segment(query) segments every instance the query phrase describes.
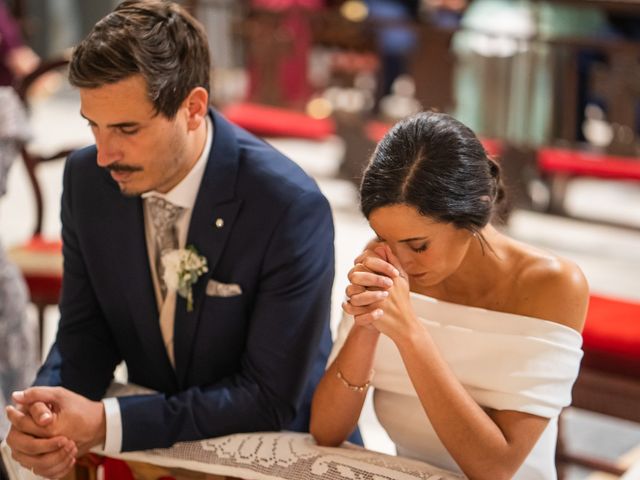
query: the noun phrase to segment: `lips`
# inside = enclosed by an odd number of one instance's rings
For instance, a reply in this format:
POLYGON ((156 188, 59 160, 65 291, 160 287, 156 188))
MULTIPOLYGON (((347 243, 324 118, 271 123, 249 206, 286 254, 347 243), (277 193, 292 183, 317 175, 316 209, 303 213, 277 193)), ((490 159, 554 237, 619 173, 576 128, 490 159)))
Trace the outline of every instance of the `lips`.
POLYGON ((126 182, 134 173, 135 172, 129 171, 123 171, 111 170, 110 173, 112 179, 118 183, 126 182))

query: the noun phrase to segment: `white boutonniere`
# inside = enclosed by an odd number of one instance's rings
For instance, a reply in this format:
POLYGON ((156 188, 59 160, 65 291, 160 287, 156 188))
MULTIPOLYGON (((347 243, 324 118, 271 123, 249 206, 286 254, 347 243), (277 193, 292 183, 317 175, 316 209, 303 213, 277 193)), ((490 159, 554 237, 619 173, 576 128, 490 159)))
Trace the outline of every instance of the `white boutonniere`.
POLYGON ((200 276, 208 271, 206 258, 200 255, 192 245, 186 248, 167 251, 163 254, 161 259, 164 270, 163 279, 168 290, 176 291, 182 297, 186 299, 188 312, 193 311, 193 296, 192 287, 198 280, 200 276))

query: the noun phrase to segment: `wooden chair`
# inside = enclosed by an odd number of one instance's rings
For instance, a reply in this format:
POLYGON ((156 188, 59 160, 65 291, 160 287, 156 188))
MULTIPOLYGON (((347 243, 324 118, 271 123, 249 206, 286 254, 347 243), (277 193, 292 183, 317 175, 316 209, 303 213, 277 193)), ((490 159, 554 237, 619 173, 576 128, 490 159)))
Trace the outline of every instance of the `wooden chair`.
MULTIPOLYGON (((640 423, 640 303, 631 301, 596 295, 592 294, 583 336, 583 344, 584 356, 578 378, 573 389, 572 406, 622 419, 640 423)), ((567 442, 560 433, 558 441, 557 460, 559 471, 566 465, 574 464, 620 476, 625 473, 624 468, 602 459, 571 451, 567 442)), ((559 425, 562 426, 562 416, 559 425)))
MULTIPOLYGON (((37 307, 40 330, 40 344, 42 348, 44 316, 45 308, 50 305, 57 305, 60 293, 62 281, 62 245, 60 240, 47 240, 42 237, 42 230, 44 211, 45 207, 42 192, 37 174, 37 169, 40 164, 65 158, 73 150, 69 149, 62 149, 50 155, 42 155, 32 150, 26 143, 21 149, 21 156, 27 172, 34 196, 36 209, 36 220, 31 237, 25 242, 9 249, 8 256, 20 269, 29 288, 31 302, 37 307)), ((29 94, 31 89, 37 81, 46 75, 57 70, 64 69, 68 63, 68 59, 61 58, 44 62, 33 72, 25 78, 16 89, 18 94, 29 109, 29 94)))

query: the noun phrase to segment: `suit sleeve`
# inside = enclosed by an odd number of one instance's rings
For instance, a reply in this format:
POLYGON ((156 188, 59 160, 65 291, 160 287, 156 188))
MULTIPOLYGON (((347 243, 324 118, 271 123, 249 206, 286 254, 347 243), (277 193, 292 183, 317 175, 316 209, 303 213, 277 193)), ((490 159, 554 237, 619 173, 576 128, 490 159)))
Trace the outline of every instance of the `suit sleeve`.
POLYGON ((113 372, 120 359, 112 336, 101 311, 87 271, 73 216, 73 203, 72 174, 74 159, 72 154, 65 166, 61 212, 64 266, 63 281, 60 304, 60 319, 56 340, 44 364, 36 377, 35 385, 62 386, 94 400, 102 398, 113 377, 113 372))
POLYGON ((262 265, 259 292, 252 309, 249 332, 240 370, 234 375, 211 385, 189 389, 171 397, 160 394, 119 398, 123 427, 123 451, 171 446, 175 442, 208 438, 240 432, 280 430, 288 425, 296 414, 325 330, 329 322, 331 293, 334 274, 334 232, 331 212, 325 197, 317 191, 305 193, 289 205, 275 229, 262 265))

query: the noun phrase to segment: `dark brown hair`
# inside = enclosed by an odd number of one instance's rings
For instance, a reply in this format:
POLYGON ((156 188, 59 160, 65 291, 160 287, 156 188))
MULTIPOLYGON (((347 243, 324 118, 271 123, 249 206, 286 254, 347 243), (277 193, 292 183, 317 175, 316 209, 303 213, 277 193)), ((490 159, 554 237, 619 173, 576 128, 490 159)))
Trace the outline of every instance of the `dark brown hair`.
POLYGON ((495 207, 504 199, 504 189, 500 181, 500 166, 487 155, 481 143, 470 129, 449 115, 431 112, 422 112, 400 122, 391 129, 379 143, 365 171, 361 185, 361 209, 367 219, 376 208, 398 204, 406 204, 414 207, 423 215, 476 233, 491 220, 495 207))
POLYGON ((209 91, 210 60, 206 34, 202 25, 178 4, 160 0, 125 0, 116 7, 114 11, 98 22, 89 34, 75 49, 70 63, 69 78, 71 84, 80 88, 94 88, 118 82, 138 73, 146 80, 148 96, 156 111, 169 118, 173 118, 182 102, 195 87, 202 87, 209 91))

